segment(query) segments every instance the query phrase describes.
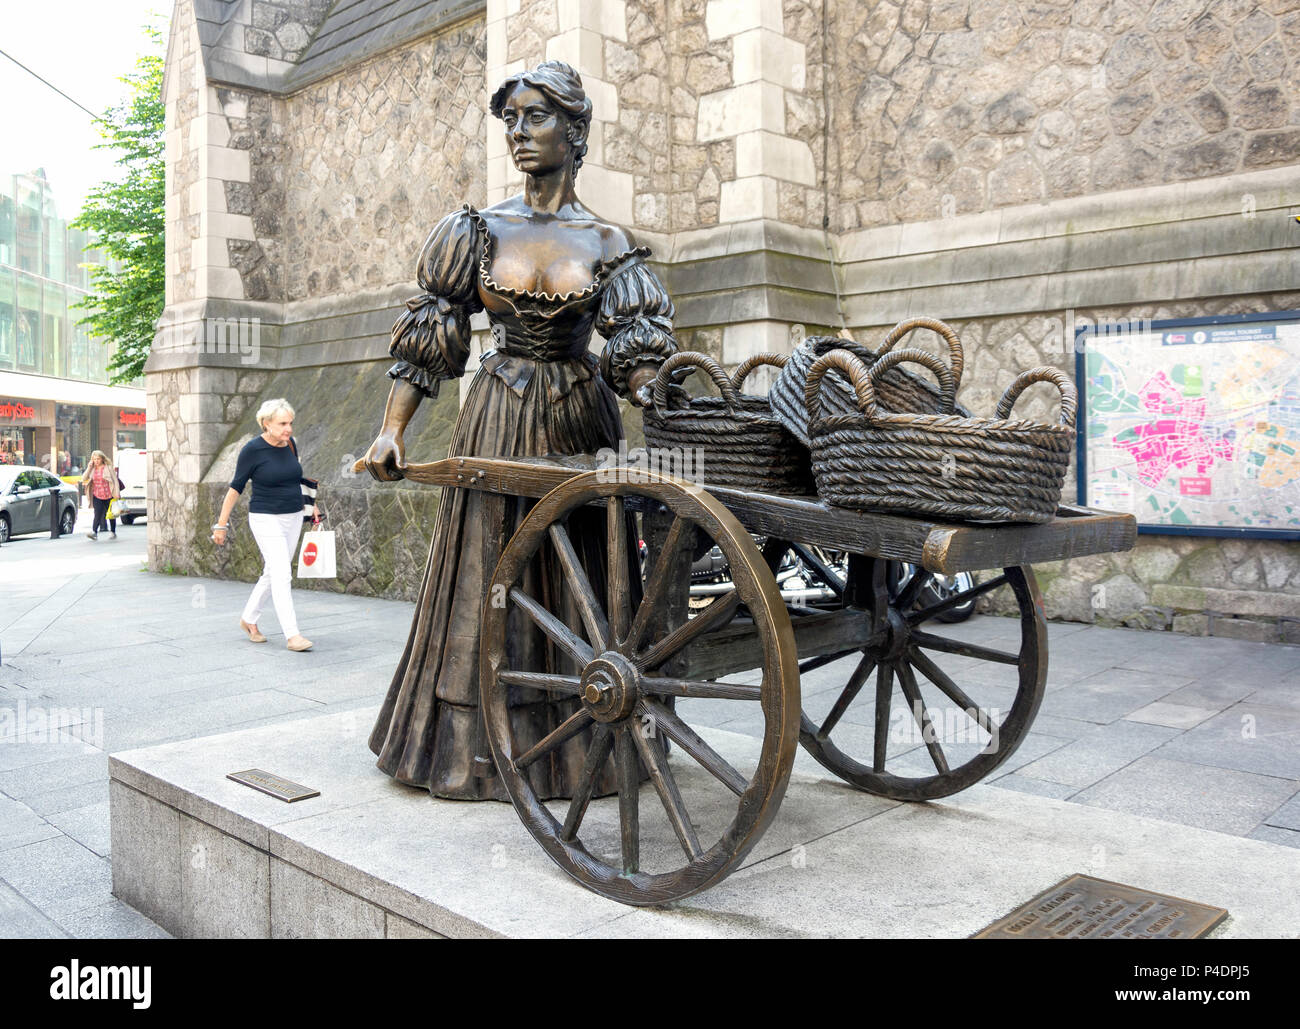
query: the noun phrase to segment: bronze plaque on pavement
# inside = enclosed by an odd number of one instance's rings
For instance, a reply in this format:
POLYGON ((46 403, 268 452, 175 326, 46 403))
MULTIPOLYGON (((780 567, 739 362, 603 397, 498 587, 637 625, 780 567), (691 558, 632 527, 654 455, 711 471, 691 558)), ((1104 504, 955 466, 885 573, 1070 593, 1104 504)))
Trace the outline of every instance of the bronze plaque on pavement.
POLYGON ((978 939, 1189 939, 1203 937, 1227 917, 1227 910, 1084 875, 1076 874, 1040 894, 972 937, 978 939))
POLYGON ((249 769, 244 771, 229 773, 227 778, 289 803, 318 796, 320 792, 260 769, 249 769))

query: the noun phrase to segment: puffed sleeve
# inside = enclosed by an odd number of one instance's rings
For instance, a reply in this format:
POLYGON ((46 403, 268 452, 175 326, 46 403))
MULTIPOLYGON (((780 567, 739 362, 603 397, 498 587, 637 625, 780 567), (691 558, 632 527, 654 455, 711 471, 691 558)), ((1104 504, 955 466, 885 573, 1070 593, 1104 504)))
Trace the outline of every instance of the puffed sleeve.
POLYGON ((605 282, 595 328, 607 341, 600 363, 601 375, 614 391, 623 396, 628 395, 628 376, 640 363, 660 364, 677 350, 673 329, 674 306, 665 288, 644 262, 645 250, 639 247, 605 282))
POLYGON ((433 230, 420 253, 416 279, 423 292, 407 301, 406 308, 392 328, 390 355, 398 360, 388 372, 389 377, 409 381, 427 396, 435 398, 441 381, 463 375, 470 348, 470 316, 482 308, 476 289, 477 264, 481 245, 481 228, 473 212, 468 209, 444 217, 433 230))

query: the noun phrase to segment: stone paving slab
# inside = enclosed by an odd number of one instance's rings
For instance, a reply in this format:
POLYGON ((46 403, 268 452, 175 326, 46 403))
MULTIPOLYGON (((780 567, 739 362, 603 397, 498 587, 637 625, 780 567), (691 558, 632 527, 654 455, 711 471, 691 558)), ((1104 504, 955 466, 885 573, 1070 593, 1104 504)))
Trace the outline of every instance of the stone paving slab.
POLYGON ((1081 788, 1091 785, 1166 743, 1177 734, 1177 730, 1128 722, 1120 722, 1095 731, 1019 769, 1021 775, 1081 788))
POLYGON ((1162 819, 1238 835, 1249 835, 1282 802, 1294 794, 1300 782, 1227 769, 1207 769, 1154 755, 1147 755, 1075 795, 1072 799, 1079 803, 1162 819))
POLYGON ((1300 832, 1300 792, 1296 792, 1289 800, 1274 811, 1264 820, 1266 824, 1274 827, 1287 829, 1300 832))
POLYGON ((1292 779, 1300 779, 1300 710, 1283 707, 1263 706, 1246 700, 1234 705, 1208 721, 1168 742, 1160 755, 1186 762, 1292 779))
POLYGON ((44 914, 56 922, 66 915, 107 901, 111 879, 109 861, 66 836, 62 836, 0 852, 0 878, 15 889, 44 914))

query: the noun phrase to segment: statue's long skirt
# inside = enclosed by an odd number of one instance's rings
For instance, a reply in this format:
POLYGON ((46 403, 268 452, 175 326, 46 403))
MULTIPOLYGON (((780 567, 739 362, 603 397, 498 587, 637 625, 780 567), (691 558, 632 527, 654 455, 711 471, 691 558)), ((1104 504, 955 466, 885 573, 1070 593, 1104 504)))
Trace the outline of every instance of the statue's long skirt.
MULTIPOLYGON (((501 552, 534 501, 494 496, 481 490, 443 489, 429 555, 409 638, 369 741, 381 769, 401 782, 426 788, 437 797, 461 799, 509 799, 493 765, 479 705, 480 620, 487 587, 501 552)), ((543 363, 520 393, 482 367, 471 383, 453 432, 448 456, 506 457, 590 453, 617 446, 623 434, 616 396, 597 375, 574 383, 565 396, 555 399, 543 363)), ((511 687, 512 723, 519 748, 526 748, 553 730, 580 706, 576 698, 553 699, 547 692, 511 687)), ((521 610, 512 604, 508 620, 507 667, 519 670, 576 673, 521 610)), ((542 798, 571 796, 592 736, 588 729, 529 768, 532 784, 542 798)), ((523 589, 585 635, 549 541, 520 582, 523 589)), ((568 530, 594 589, 603 599, 606 579, 605 513, 593 507, 574 515, 568 530)), ((613 765, 609 761, 597 784, 598 796, 614 791, 613 765)))

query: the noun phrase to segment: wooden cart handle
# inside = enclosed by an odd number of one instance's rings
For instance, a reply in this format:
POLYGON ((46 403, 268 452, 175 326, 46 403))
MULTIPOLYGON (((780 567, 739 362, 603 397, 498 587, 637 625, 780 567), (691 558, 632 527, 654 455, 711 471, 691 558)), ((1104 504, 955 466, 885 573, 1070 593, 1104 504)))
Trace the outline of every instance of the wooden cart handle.
POLYGON ((784 368, 788 360, 786 355, 775 353, 760 353, 745 360, 735 371, 730 380, 732 387, 737 393, 741 392, 743 382, 752 371, 758 367, 765 365, 775 367, 779 369, 784 368))
POLYGON ((1077 410, 1078 394, 1074 383, 1069 376, 1058 369, 1048 366, 1041 366, 1021 373, 1006 390, 999 402, 996 411, 996 417, 1000 419, 1009 419, 1015 403, 1027 387, 1038 382, 1048 382, 1056 386, 1061 395, 1060 424, 1074 428, 1077 410))
POLYGON ((948 346, 950 358, 950 368, 955 391, 960 385, 964 368, 964 353, 958 334, 949 326, 941 320, 923 317, 903 321, 897 324, 886 336, 877 353, 882 357, 886 354, 906 335, 918 328, 926 328, 940 335, 948 346))
POLYGON ((686 366, 702 369, 707 372, 717 386, 729 408, 734 408, 738 399, 738 395, 731 382, 718 364, 708 355, 697 352, 678 352, 670 357, 661 365, 654 381, 653 396, 654 407, 661 409, 666 405, 669 380, 669 373, 678 368, 686 366))

